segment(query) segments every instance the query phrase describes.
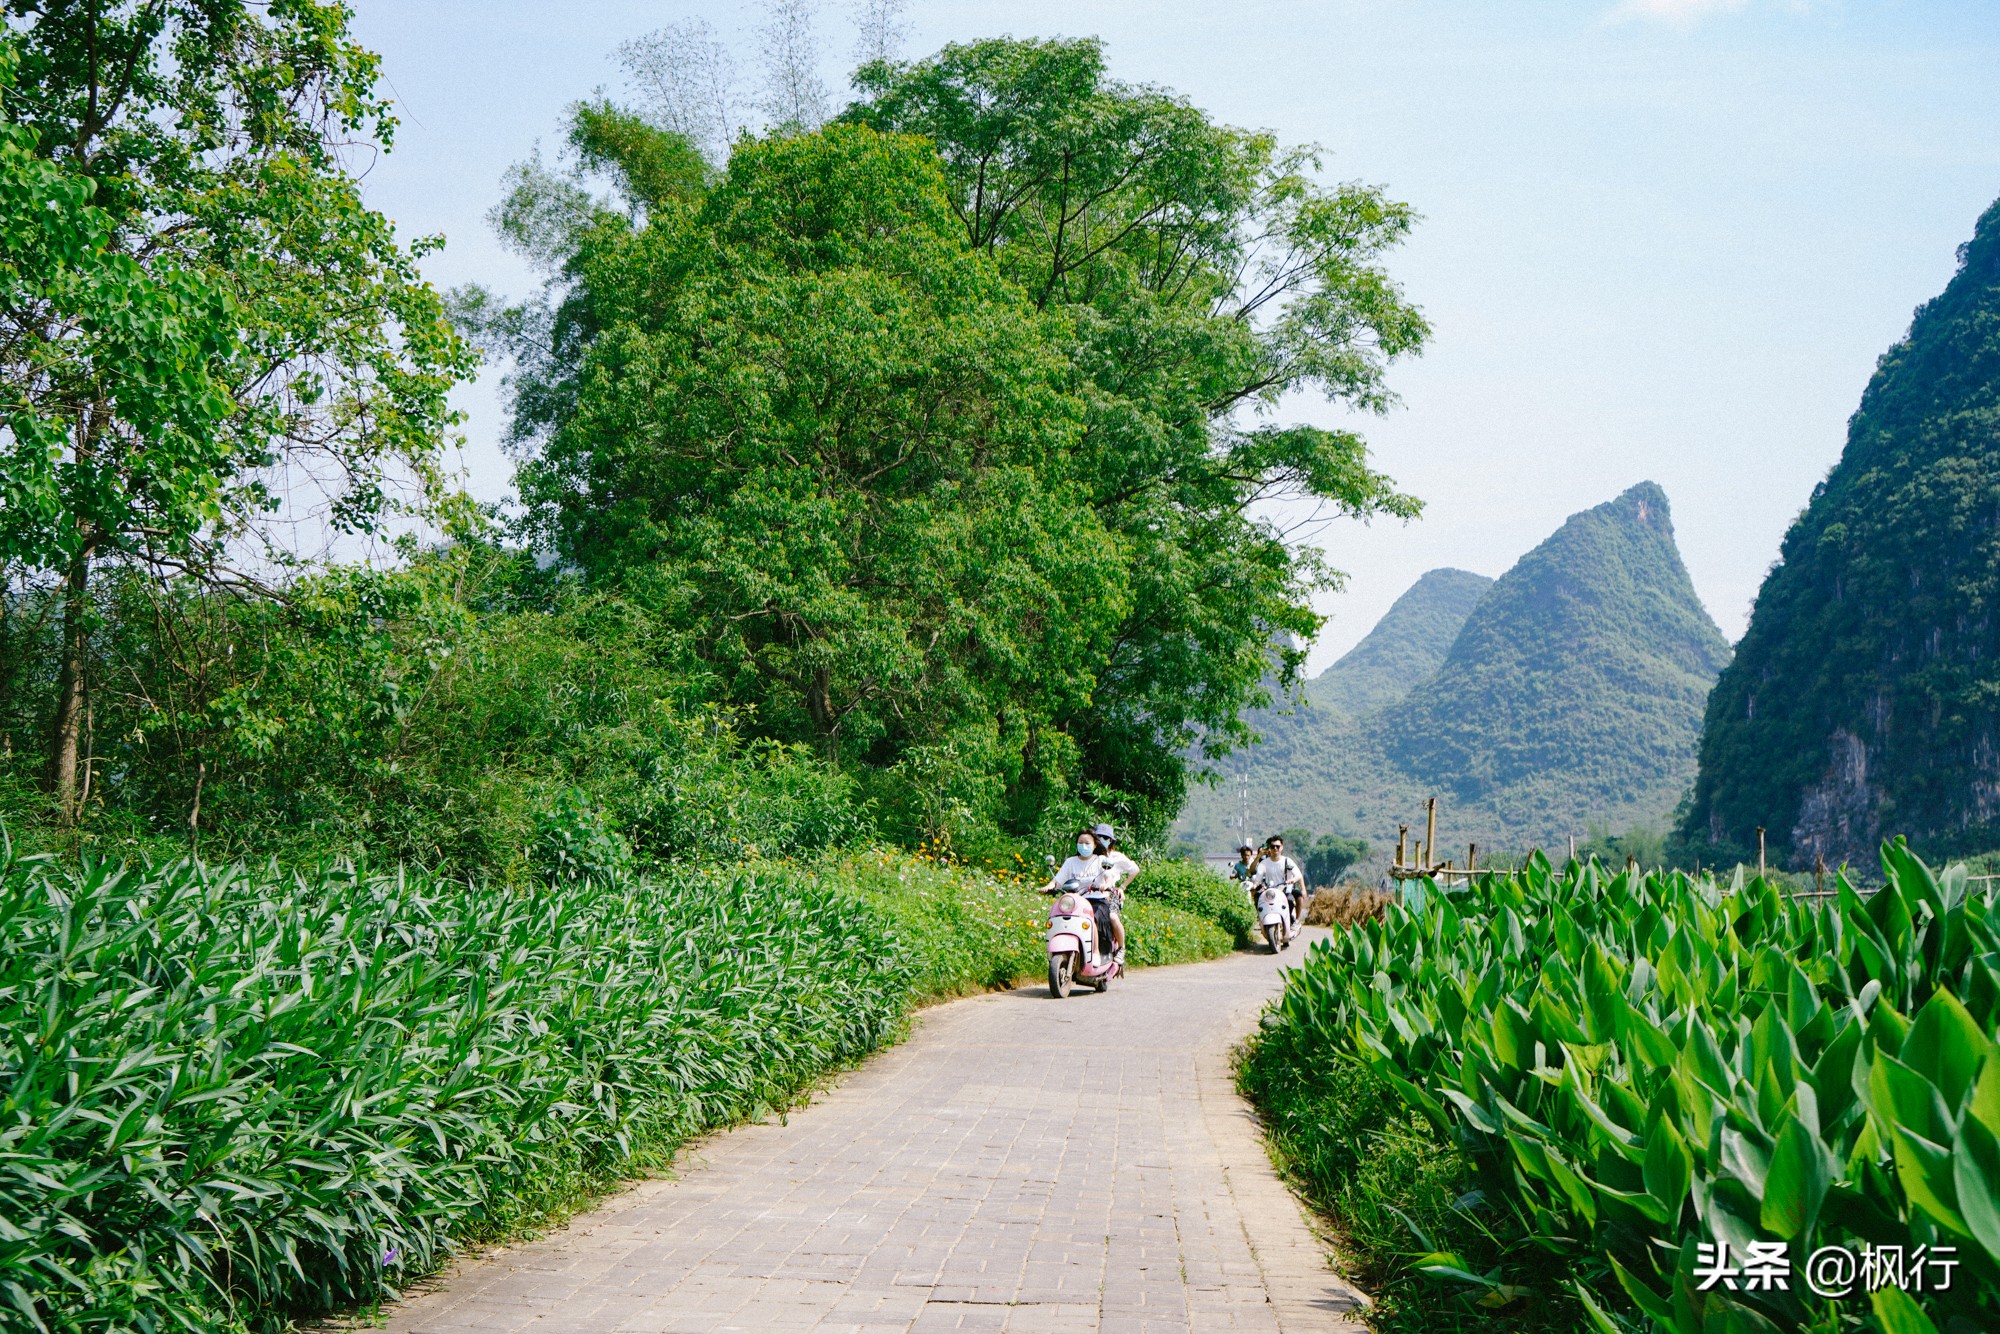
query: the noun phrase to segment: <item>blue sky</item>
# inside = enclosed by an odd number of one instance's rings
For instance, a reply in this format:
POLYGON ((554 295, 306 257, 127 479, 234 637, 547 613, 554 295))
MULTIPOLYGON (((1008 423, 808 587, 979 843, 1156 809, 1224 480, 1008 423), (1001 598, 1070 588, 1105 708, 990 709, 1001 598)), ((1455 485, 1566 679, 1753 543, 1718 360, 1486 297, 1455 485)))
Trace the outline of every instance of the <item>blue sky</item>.
MULTIPOLYGON (((906 53, 991 34, 1101 36, 1119 77, 1171 86, 1221 119, 1324 146, 1329 177, 1370 181, 1413 203, 1425 219, 1391 266, 1436 327, 1431 349, 1393 374, 1403 407, 1364 426, 1381 466, 1428 505, 1416 524, 1330 525, 1319 539, 1351 582, 1320 605, 1332 617, 1313 654, 1314 671, 1345 651, 1424 569, 1451 564, 1496 576, 1568 516, 1647 478, 1665 486, 1694 583, 1727 636, 1736 638, 1782 534, 1840 451, 1846 421, 1877 358, 1953 273, 1955 250, 2000 191, 2000 4, 1851 0, 1332 0, 1219 4, 912 0, 906 53)), ((369 198, 410 234, 444 233, 449 244, 425 268, 442 286, 473 280, 519 295, 533 279, 494 243, 483 220, 508 165, 556 134, 564 106, 600 87, 617 92, 616 45, 678 19, 700 15, 731 39, 747 75, 754 75, 756 8, 735 3, 604 0, 358 0, 358 34, 380 52, 403 119, 395 150, 369 170, 369 198)), ((503 419, 490 381, 465 391, 468 478, 479 495, 505 494, 508 465, 495 446, 503 419)), ((827 79, 838 87, 854 37, 845 6, 826 5, 827 79)), ((1301 401, 1286 416, 1331 421, 1334 409, 1301 401)))

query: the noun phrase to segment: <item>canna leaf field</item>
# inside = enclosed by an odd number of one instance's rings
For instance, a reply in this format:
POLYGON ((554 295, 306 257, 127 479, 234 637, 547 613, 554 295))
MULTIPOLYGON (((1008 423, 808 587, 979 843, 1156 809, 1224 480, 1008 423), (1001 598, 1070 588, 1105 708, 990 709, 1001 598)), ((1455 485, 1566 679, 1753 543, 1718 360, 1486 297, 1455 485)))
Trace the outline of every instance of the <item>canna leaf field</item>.
POLYGON ((1884 1330, 1969 1334, 2000 1327, 2000 904, 1960 866, 1937 873, 1898 841, 1882 848, 1883 888, 1793 899, 1757 876, 1720 880, 1677 872, 1608 874, 1594 860, 1556 870, 1543 857, 1450 895, 1426 883, 1384 915, 1316 943, 1251 1043, 1241 1080, 1268 1116, 1282 1162, 1335 1217, 1383 1290, 1382 1328, 1579 1328, 1608 1334, 1884 1330), (1853 1275, 1841 1295, 1817 1295, 1806 1282, 1808 1260, 1823 1248, 1877 1248, 1906 1262, 1900 1283, 1853 1275), (1721 1245, 1737 1270, 1753 1244, 1781 1248, 1785 1286, 1712 1271, 1721 1245), (1370 1160, 1387 1157, 1403 1164, 1386 1191, 1370 1160))
MULTIPOLYGON (((460 1244, 510 1236, 670 1157, 691 1136, 790 1105, 819 1079, 897 1036, 916 1002, 1004 983, 1043 966, 1041 899, 1017 883, 903 855, 851 853, 815 866, 749 861, 719 871, 670 870, 657 877, 571 876, 529 890, 331 864, 296 872, 183 862, 153 867, 21 856, 5 845, 0 874, 0 1331, 247 1331, 372 1302, 439 1266, 460 1244)), ((1225 952, 1231 939, 1223 925, 1151 903, 1133 918, 1152 962, 1225 952)))

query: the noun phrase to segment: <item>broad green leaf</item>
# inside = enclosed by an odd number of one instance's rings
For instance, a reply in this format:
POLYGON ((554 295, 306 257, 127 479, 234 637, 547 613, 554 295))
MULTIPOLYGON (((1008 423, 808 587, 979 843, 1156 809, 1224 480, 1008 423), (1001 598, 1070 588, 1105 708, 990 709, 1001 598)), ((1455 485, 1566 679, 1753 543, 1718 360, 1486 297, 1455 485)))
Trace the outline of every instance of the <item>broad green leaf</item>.
POLYGON ((1936 1326, 1925 1314, 1909 1294, 1892 1286, 1869 1293, 1872 1308, 1884 1334, 1939 1334, 1936 1326))
POLYGON ((1766 1176, 1760 1219, 1764 1228, 1778 1238, 1788 1241, 1811 1233, 1837 1165, 1816 1134, 1797 1118, 1789 1118, 1779 1133, 1766 1176))
POLYGON ((1947 990, 1939 989, 1921 1009, 1903 1042, 1900 1060, 1937 1087, 1947 1108, 1958 1108, 1981 1065, 1996 1049, 1964 1006, 1947 990))
POLYGON ((1725 1293, 1717 1291, 1707 1294, 1703 1315, 1702 1334, 1781 1334, 1780 1327, 1759 1312, 1731 1298, 1725 1293))
POLYGON ((1671 1122, 1663 1120, 1651 1131, 1646 1144, 1643 1172, 1647 1190, 1669 1213, 1669 1218, 1678 1217, 1685 1204, 1693 1169, 1693 1157, 1685 1140, 1671 1122))
MULTIPOLYGON (((1967 1232, 1974 1237, 1996 1263, 2000 1263, 2000 1137, 1978 1116, 1968 1114, 1962 1121, 1951 1154, 1955 1201, 1967 1232)), ((1996 1062, 1988 1061, 1989 1074, 1996 1070, 1996 1062)))

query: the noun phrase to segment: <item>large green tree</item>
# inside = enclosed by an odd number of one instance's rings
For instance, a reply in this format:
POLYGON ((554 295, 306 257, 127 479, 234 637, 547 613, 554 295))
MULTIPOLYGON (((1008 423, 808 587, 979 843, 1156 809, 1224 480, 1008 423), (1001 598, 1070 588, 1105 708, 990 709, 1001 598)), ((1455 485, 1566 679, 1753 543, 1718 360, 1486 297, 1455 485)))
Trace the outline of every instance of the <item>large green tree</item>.
POLYGON ((16 268, 7 290, 0 364, 8 427, 0 451, 9 500, 0 527, 0 555, 65 584, 60 677, 51 709, 49 779, 59 805, 72 812, 79 797, 78 749, 87 709, 92 568, 107 559, 228 582, 231 552, 253 555, 284 507, 334 531, 371 528, 396 506, 399 482, 434 495, 448 389, 467 364, 460 344, 387 220, 364 206, 348 163, 388 142, 394 123, 373 90, 377 60, 348 37, 348 6, 311 0, 6 0, 18 74, 2 94, 11 177, 32 157, 75 213, 76 236, 54 263, 16 268))
POLYGON ((1111 79, 1095 40, 994 40, 948 47, 928 60, 863 67, 852 121, 924 136, 937 146, 967 246, 992 257, 1038 307, 1061 318, 1086 415, 1074 456, 1105 526, 1121 539, 1132 596, 1088 710, 1067 721, 1100 793, 1121 793, 1135 814, 1173 814, 1184 793, 1183 748, 1200 738, 1216 753, 1246 738, 1241 710, 1263 699, 1272 674, 1289 687, 1320 621, 1309 600, 1339 577, 1269 519, 1269 500, 1318 501, 1338 514, 1414 516, 1418 506, 1370 466, 1359 434, 1273 421, 1284 396, 1305 391, 1354 409, 1384 410, 1393 400, 1383 381, 1388 362, 1421 346, 1428 328, 1379 263, 1412 225, 1412 213, 1371 186, 1319 184, 1313 151, 1283 148, 1272 135, 1220 125, 1171 91, 1111 79))
POLYGON ((1266 502, 1301 498, 1349 515, 1414 515, 1417 506, 1370 467, 1359 435, 1272 421, 1284 395, 1312 391, 1352 408, 1386 408, 1385 365, 1419 346, 1427 330, 1378 263, 1410 227, 1410 213, 1369 187, 1318 185, 1311 155, 1214 122, 1177 96, 1109 79, 1095 42, 998 42, 953 48, 917 65, 871 64, 856 77, 864 97, 827 131, 740 141, 717 183, 683 141, 603 102, 578 107, 568 145, 579 166, 609 174, 615 195, 593 200, 582 181, 528 163, 498 215, 504 232, 554 275, 545 299, 505 311, 471 293, 464 314, 518 360, 513 382, 524 500, 552 546, 596 580, 617 580, 679 623, 722 698, 754 708, 758 726, 905 780, 905 795, 982 810, 1020 828, 1078 798, 1157 829, 1181 804, 1189 745, 1220 751, 1247 735, 1239 711, 1297 672, 1300 643, 1319 627, 1310 598, 1338 577, 1273 523, 1266 502))
POLYGON ((887 774, 898 804, 931 829, 998 816, 1008 786, 1066 781, 1075 759, 1056 724, 1086 706, 1126 606, 1123 563, 1073 466, 1083 407, 1068 390, 1060 322, 1037 311, 991 260, 963 245, 934 153, 922 140, 849 126, 740 144, 712 189, 690 168, 669 177, 649 171, 677 142, 598 106, 578 115, 578 150, 618 169, 626 208, 585 211, 548 183, 526 180, 507 218, 524 240, 553 215, 570 217, 569 291, 555 322, 591 336, 552 338, 554 379, 521 400, 555 407, 535 457, 521 471, 522 496, 547 539, 599 583, 619 587, 686 632, 691 668, 767 735, 814 744, 830 757, 887 774))

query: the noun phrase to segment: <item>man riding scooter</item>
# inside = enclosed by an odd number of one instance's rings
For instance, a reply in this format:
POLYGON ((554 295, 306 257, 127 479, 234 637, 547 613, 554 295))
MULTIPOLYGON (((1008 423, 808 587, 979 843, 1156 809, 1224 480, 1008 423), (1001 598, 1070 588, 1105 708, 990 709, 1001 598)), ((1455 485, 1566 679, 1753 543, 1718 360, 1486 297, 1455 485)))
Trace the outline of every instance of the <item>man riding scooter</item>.
POLYGON ((1286 890, 1291 903, 1294 928, 1302 921, 1304 908, 1304 876, 1296 861, 1286 855, 1284 841, 1281 836, 1273 835, 1266 841, 1264 852, 1257 865, 1253 880, 1252 896, 1259 885, 1286 890))
POLYGON ((1245 888, 1254 903, 1255 889, 1253 882, 1258 862, 1255 845, 1246 838, 1238 846, 1239 860, 1229 868, 1231 878, 1245 888))

